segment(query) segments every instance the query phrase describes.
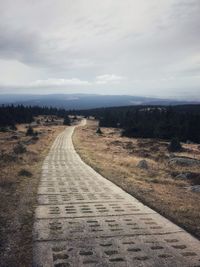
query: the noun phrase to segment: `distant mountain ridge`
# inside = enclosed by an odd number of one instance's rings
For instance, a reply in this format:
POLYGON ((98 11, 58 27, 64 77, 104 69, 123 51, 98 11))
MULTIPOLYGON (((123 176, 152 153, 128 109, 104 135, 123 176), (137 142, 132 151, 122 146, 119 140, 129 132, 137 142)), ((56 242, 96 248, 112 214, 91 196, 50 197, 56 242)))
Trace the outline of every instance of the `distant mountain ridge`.
POLYGON ((13 94, 11 95, 5 94, 0 96, 0 104, 12 104, 16 105, 21 104, 28 106, 48 106, 60 108, 71 109, 88 109, 104 107, 126 106, 133 105, 172 105, 193 104, 200 104, 200 102, 196 101, 182 101, 157 98, 145 97, 140 96, 120 95, 108 95, 86 94, 53 94, 45 95, 13 94))

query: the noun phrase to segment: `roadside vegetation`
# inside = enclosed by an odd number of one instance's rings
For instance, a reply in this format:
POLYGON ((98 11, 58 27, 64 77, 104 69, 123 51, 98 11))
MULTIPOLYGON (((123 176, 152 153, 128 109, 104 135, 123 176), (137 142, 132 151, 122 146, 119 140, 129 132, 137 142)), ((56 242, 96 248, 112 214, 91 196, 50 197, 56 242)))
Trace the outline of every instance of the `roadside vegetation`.
POLYGON ((105 177, 113 182, 135 197, 184 228, 200 239, 200 145, 192 142, 184 143, 180 143, 177 138, 169 140, 150 138, 135 138, 122 135, 123 129, 118 128, 104 127, 99 128, 99 122, 96 120, 87 120, 87 126, 76 128, 73 138, 75 148, 85 162, 91 166, 105 177))
POLYGON ((15 267, 22 266, 26 267, 32 265, 32 232, 36 202, 37 190, 40 177, 42 164, 44 159, 47 154, 52 143, 60 132, 64 130, 63 119, 54 115, 32 117, 34 121, 30 124, 25 123, 19 124, 15 124, 15 127, 3 125, 0 132, 0 213, 0 265, 3 266, 15 267))

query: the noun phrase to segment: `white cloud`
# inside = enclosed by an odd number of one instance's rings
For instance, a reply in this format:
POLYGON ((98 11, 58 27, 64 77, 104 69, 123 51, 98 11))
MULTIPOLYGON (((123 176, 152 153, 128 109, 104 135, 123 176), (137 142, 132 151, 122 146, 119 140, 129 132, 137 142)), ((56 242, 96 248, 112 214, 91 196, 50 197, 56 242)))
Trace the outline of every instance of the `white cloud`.
POLYGON ((78 78, 65 79, 63 78, 58 79, 54 78, 51 78, 43 80, 37 80, 32 82, 28 84, 28 87, 59 87, 75 85, 76 86, 87 86, 94 85, 113 84, 117 84, 124 80, 126 78, 124 77, 113 74, 103 74, 105 75, 101 75, 97 76, 95 80, 93 81, 82 80, 78 78))
POLYGON ((105 75, 100 75, 96 77, 96 84, 117 84, 124 80, 126 78, 124 77, 112 74, 103 74, 105 75))
POLYGON ((58 86, 58 87, 62 86, 75 85, 81 86, 90 85, 90 83, 88 81, 82 80, 75 78, 71 78, 73 79, 51 79, 41 80, 37 80, 29 84, 30 87, 53 87, 58 86))

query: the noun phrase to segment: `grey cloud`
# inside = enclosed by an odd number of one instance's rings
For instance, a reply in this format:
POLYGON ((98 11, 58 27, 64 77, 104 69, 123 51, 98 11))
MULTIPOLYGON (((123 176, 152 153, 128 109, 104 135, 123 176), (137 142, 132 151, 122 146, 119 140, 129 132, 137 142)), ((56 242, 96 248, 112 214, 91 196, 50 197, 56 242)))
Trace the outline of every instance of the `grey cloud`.
POLYGON ((19 60, 26 61, 26 57, 29 55, 33 56, 32 53, 33 55, 37 49, 38 51, 38 36, 35 35, 29 32, 25 33, 19 30, 14 30, 6 29, 2 27, 0 27, 0 57, 2 58, 6 58, 11 59, 15 58, 19 60))
MULTIPOLYGON (((194 58, 199 56, 200 37, 199 33, 200 23, 200 0, 171 0, 167 1, 153 0, 105 0, 99 1, 95 0, 77 1, 64 0, 54 1, 50 0, 36 1, 19 0, 15 2, 11 0, 2 0, 0 4, 0 69, 1 73, 5 72, 2 60, 22 62, 28 68, 37 69, 40 74, 29 78, 31 84, 37 81, 63 81, 67 86, 73 79, 82 91, 82 83, 77 81, 95 81, 97 76, 107 78, 103 75, 113 75, 113 77, 127 77, 118 84, 113 82, 109 84, 111 91, 119 91, 120 87, 130 93, 134 92, 135 86, 134 81, 140 80, 138 92, 144 91, 148 94, 150 88, 160 86, 160 90, 154 91, 161 95, 167 86, 174 88, 184 87, 186 82, 194 87, 198 83, 197 76, 199 71, 197 63, 194 58), (174 79, 165 79, 173 75, 174 79), (183 80, 187 76, 189 80, 183 80), (160 81, 166 81, 167 85, 160 81)), ((105 80, 93 83, 94 90, 101 91, 107 89, 105 80), (98 84, 103 85, 100 89, 98 84)), ((4 77, 9 77, 9 73, 5 73, 0 79, 0 83, 10 83, 4 77)), ((15 81, 16 74, 10 76, 13 85, 15 81)))
POLYGON ((183 69, 183 70, 177 72, 178 75, 183 76, 187 75, 188 76, 198 76, 200 79, 200 63, 199 65, 192 67, 183 69))

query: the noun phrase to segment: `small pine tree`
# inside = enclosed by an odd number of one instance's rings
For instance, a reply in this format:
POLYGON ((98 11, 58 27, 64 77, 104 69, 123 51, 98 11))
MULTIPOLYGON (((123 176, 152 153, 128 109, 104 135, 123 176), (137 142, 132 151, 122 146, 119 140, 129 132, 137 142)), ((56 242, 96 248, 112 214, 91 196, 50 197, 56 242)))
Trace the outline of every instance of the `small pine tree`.
POLYGON ((26 136, 33 136, 34 135, 34 131, 32 127, 30 126, 29 126, 26 132, 26 136))
POLYGON ((179 142, 178 138, 173 138, 170 143, 168 147, 168 150, 171 152, 177 152, 181 150, 182 148, 180 141, 179 142))
POLYGON ((100 127, 98 127, 96 131, 97 134, 102 134, 102 131, 100 127))
POLYGON ((14 125, 16 124, 12 124, 10 127, 11 130, 16 131, 17 129, 18 128, 14 125))
POLYGON ((71 125, 70 118, 66 115, 63 122, 63 125, 68 125, 69 127, 70 123, 71 125))

